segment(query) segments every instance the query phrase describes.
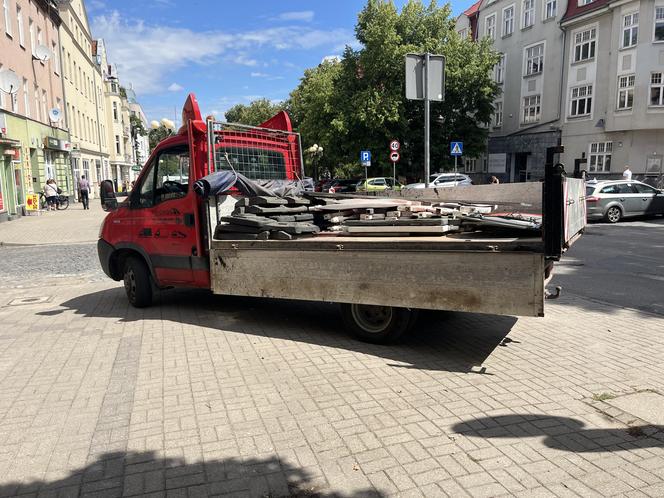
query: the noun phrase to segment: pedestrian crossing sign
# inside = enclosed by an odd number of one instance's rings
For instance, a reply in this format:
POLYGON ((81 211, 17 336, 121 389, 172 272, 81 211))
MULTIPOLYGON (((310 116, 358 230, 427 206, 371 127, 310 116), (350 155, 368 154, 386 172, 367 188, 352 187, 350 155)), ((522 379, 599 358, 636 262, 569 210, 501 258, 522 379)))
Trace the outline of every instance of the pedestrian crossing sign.
POLYGON ((451 142, 450 145, 450 150, 451 150, 450 154, 453 156, 461 156, 463 153, 463 142, 451 142))

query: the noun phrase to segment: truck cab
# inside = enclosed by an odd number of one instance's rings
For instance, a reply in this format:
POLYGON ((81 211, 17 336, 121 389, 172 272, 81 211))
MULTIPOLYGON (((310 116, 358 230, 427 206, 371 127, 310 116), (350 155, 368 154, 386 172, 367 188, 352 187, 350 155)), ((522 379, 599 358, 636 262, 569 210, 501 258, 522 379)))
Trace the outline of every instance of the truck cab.
POLYGON ((208 133, 208 123, 203 119, 195 95, 190 93, 182 111, 182 126, 177 133, 159 143, 145 164, 129 196, 115 208, 110 209, 112 185, 101 186, 109 212, 101 226, 98 247, 99 258, 104 272, 115 281, 123 280, 130 302, 138 306, 150 304, 153 288, 143 283, 149 279, 156 288, 179 287, 210 288, 210 275, 208 246, 206 238, 204 202, 194 193, 193 183, 213 171, 215 162, 212 154, 216 154, 217 166, 232 168, 252 179, 279 180, 294 180, 303 177, 299 138, 292 130, 290 119, 283 111, 259 127, 265 129, 265 133, 257 132, 254 128, 235 125, 225 130, 217 130, 212 140, 208 133))

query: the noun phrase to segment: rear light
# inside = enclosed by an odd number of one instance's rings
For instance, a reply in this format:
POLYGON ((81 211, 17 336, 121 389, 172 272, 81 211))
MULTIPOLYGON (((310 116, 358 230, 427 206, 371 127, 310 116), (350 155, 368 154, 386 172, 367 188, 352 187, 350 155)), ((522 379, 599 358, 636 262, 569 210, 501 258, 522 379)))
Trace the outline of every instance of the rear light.
POLYGON ((595 196, 588 196, 590 197, 586 197, 586 202, 591 203, 597 202, 601 200, 599 197, 595 196))

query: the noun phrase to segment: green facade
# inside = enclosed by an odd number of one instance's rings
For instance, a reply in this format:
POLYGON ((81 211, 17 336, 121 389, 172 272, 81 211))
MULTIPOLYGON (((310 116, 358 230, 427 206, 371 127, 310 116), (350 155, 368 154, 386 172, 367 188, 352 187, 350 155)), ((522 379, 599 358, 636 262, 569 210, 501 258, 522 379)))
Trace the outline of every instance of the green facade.
POLYGON ((4 123, 7 131, 0 140, 0 187, 2 191, 3 206, 0 210, 0 221, 14 215, 24 214, 26 194, 43 191, 43 187, 48 177, 53 177, 65 195, 73 196, 74 185, 71 170, 69 152, 61 149, 66 148, 69 138, 68 132, 58 128, 48 126, 30 119, 4 112, 4 123), (8 156, 5 151, 20 149, 20 157, 8 156))

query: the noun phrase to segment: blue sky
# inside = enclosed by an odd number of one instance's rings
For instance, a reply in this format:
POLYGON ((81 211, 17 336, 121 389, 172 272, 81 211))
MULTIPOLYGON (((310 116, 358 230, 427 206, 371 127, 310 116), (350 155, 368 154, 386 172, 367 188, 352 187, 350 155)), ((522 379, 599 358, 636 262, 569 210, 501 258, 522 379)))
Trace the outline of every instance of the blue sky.
MULTIPOLYGON (((282 101, 296 87, 305 69, 319 64, 323 58, 342 54, 345 44, 355 45, 354 30, 357 14, 365 4, 365 0, 309 1, 272 1, 246 0, 239 2, 216 0, 86 0, 93 37, 105 39, 110 63, 117 65, 121 83, 134 88, 149 120, 178 116, 188 91, 196 93, 204 113, 213 113, 221 119, 225 110, 237 103, 247 103, 259 97, 282 101)), ((472 0, 458 0, 451 5, 457 14, 472 4, 472 0)), ((400 7, 406 0, 396 0, 395 4, 400 7)))

